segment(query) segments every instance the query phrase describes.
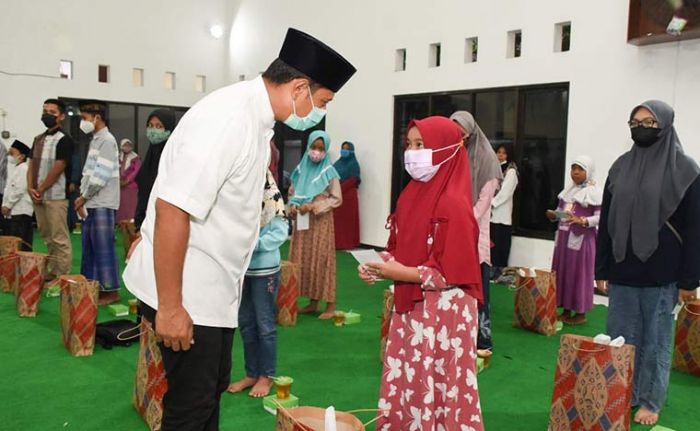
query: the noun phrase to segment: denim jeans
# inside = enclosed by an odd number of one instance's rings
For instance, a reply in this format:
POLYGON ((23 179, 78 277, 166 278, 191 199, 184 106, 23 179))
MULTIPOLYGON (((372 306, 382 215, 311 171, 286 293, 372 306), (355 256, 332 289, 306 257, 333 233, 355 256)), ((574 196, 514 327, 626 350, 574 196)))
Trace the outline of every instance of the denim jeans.
POLYGON ((609 285, 609 305, 607 327, 607 332, 613 339, 623 335, 626 343, 636 346, 634 382, 632 405, 644 407, 653 412, 659 412, 665 403, 669 383, 674 320, 672 312, 679 296, 677 286, 673 284, 656 287, 636 287, 613 284, 609 285))
POLYGON ((257 277, 245 277, 239 314, 239 329, 242 336, 244 347, 245 370, 248 377, 275 376, 276 372, 276 352, 277 338, 276 315, 277 310, 276 301, 280 283, 280 272, 269 276, 257 277))

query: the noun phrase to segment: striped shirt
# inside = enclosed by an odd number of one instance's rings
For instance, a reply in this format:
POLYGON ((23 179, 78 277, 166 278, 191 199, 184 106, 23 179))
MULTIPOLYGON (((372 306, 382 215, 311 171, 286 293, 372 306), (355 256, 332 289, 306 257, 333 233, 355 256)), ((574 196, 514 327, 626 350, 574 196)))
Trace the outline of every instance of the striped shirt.
POLYGON ((82 195, 86 200, 86 208, 103 208, 118 209, 120 200, 119 167, 119 156, 117 142, 106 126, 99 131, 94 133, 93 138, 90 143, 89 149, 83 172, 80 190, 82 195))

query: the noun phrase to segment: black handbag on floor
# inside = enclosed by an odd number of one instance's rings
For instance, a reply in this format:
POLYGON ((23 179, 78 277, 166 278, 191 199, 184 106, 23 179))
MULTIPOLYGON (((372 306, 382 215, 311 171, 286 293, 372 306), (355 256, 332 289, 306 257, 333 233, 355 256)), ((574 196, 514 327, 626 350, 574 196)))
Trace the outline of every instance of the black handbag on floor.
POLYGON ((127 347, 138 341, 139 336, 140 324, 132 320, 124 319, 118 319, 97 324, 96 333, 96 343, 101 345, 105 349, 110 350, 115 346, 123 346, 127 347))

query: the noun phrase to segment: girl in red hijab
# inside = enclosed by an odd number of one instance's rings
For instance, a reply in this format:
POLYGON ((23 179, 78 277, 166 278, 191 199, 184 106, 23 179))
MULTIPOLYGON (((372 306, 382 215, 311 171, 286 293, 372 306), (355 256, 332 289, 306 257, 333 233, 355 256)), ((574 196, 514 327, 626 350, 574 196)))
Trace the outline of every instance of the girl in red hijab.
POLYGON ((444 117, 431 117, 409 123, 404 161, 406 169, 413 179, 400 195, 396 211, 389 219, 390 236, 387 249, 382 256, 385 262, 362 265, 358 268, 360 278, 371 285, 378 277, 395 281, 395 308, 390 324, 380 395, 379 407, 384 413, 377 423, 377 430, 483 430, 476 375, 477 302, 482 299, 481 278, 477 245, 479 232, 472 208, 471 185, 468 157, 462 143, 462 134, 457 125, 444 117))

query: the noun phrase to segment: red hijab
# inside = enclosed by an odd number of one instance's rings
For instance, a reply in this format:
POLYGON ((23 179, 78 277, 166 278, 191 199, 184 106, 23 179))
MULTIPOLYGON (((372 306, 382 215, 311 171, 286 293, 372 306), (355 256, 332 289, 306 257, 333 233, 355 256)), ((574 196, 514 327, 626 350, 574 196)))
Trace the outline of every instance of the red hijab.
MULTIPOLYGON (((446 160, 457 151, 456 155, 442 165, 432 179, 427 182, 411 181, 400 195, 395 213, 390 218, 390 236, 387 249, 399 263, 408 266, 428 266, 438 269, 450 285, 457 285, 477 300, 482 301, 481 275, 478 254, 478 225, 474 216, 471 195, 471 180, 468 156, 464 147, 460 146, 433 153, 433 166, 446 160)), ((435 150, 461 143, 462 133, 457 125, 446 117, 435 116, 410 122, 407 131, 416 126, 422 136, 425 148, 435 150)), ((397 282, 395 286, 395 310, 400 313, 413 310, 415 303, 424 300, 420 284, 397 282)))

